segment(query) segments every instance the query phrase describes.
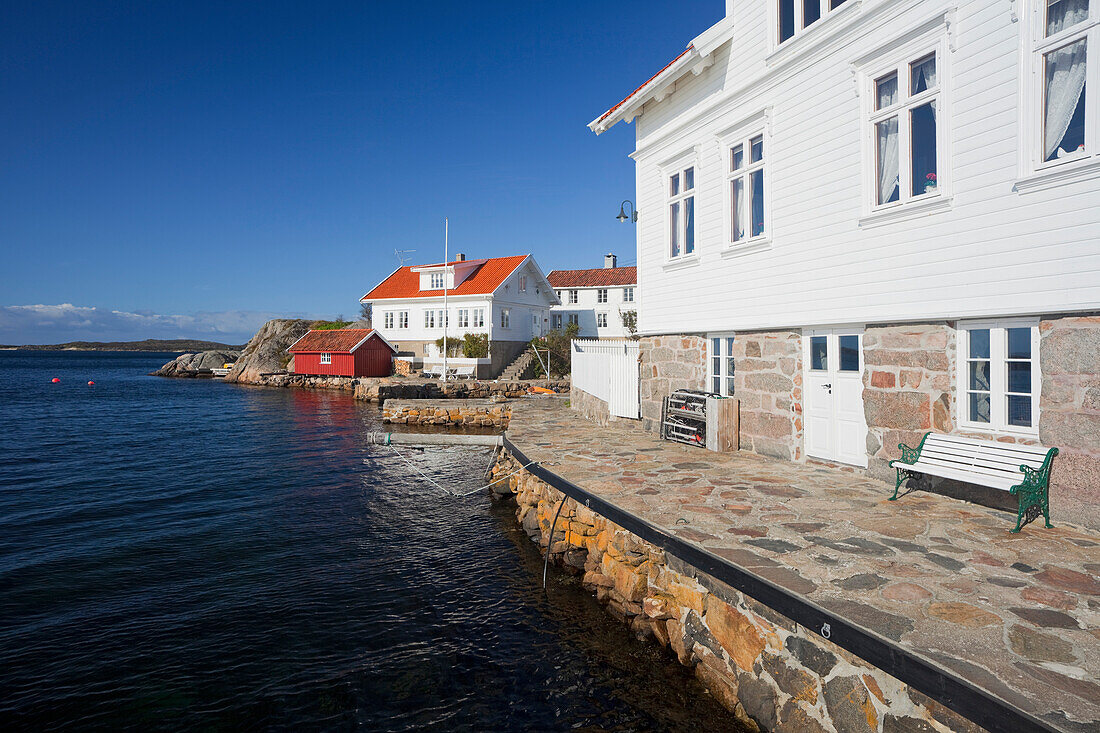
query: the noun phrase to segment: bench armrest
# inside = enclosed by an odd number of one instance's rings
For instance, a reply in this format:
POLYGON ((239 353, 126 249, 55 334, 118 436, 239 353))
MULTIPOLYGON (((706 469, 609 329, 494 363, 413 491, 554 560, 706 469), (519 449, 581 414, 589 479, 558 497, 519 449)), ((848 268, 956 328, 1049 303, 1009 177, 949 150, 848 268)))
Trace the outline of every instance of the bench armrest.
POLYGON ((1049 477, 1053 457, 1059 453, 1059 448, 1051 448, 1048 452, 1041 466, 1037 469, 1022 464, 1019 468, 1023 476, 1023 480, 1020 484, 1010 488, 1010 494, 1017 494, 1020 489, 1029 490, 1040 489, 1048 487, 1049 477))
POLYGON ((898 446, 901 451, 901 456, 900 461, 904 463, 911 464, 916 463, 920 456, 924 444, 931 432, 923 435, 919 445, 915 449, 903 443, 899 443, 898 446))

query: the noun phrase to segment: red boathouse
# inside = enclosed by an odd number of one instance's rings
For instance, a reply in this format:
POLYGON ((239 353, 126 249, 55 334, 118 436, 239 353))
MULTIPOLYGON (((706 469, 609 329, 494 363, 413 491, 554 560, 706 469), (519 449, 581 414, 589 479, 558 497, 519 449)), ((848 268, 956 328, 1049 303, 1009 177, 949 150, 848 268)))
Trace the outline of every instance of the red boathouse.
POLYGON ((392 374, 392 357, 397 351, 374 329, 338 329, 334 330, 311 330, 287 349, 294 356, 293 374, 359 377, 383 377, 392 374))

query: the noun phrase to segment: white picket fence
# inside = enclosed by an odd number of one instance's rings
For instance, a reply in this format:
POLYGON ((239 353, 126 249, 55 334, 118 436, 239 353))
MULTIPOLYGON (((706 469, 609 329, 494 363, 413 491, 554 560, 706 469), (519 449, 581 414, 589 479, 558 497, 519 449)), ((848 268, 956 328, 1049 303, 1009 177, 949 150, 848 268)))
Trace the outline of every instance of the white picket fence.
POLYGON ((640 417, 639 396, 639 347, 636 341, 606 341, 578 339, 572 341, 571 368, 573 386, 608 403, 610 415, 635 419, 640 417))

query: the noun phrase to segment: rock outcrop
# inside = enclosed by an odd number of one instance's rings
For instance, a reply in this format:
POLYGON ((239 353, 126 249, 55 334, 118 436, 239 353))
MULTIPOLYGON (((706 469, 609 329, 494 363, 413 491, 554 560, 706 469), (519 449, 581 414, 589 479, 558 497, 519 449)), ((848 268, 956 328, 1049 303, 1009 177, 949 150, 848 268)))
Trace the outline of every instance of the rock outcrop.
POLYGON ((253 384, 264 383, 260 375, 287 370, 290 355, 285 350, 310 330, 310 321, 299 319, 274 319, 264 324, 247 344, 229 373, 225 378, 226 382, 253 384))
POLYGON ((210 377, 212 369, 221 367, 226 363, 235 362, 241 352, 235 351, 212 350, 195 353, 186 353, 167 363, 157 370, 150 374, 154 376, 175 377, 210 377))

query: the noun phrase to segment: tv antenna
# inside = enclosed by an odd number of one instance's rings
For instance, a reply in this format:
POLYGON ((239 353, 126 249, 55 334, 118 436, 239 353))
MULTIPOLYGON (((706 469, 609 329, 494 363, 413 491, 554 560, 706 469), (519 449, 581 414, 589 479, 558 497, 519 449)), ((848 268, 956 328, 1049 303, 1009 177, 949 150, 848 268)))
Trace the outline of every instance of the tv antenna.
POLYGON ((399 261, 399 266, 403 267, 406 261, 411 260, 411 257, 405 256, 415 252, 417 250, 401 250, 395 249, 394 252, 395 255, 399 261))

